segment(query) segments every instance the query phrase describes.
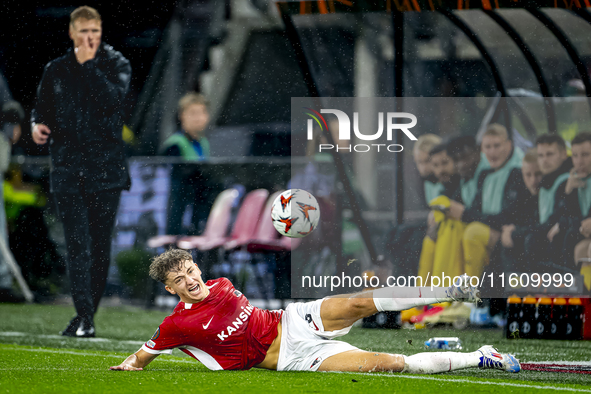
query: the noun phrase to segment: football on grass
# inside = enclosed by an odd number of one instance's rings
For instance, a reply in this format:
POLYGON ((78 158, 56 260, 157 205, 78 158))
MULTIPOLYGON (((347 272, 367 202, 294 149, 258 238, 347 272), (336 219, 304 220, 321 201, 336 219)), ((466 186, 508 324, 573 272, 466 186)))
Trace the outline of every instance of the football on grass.
POLYGON ((319 206, 314 196, 305 190, 297 189, 290 189, 281 193, 274 201, 271 214, 274 226, 280 234, 294 238, 299 238, 307 236, 317 227, 320 216, 319 206))

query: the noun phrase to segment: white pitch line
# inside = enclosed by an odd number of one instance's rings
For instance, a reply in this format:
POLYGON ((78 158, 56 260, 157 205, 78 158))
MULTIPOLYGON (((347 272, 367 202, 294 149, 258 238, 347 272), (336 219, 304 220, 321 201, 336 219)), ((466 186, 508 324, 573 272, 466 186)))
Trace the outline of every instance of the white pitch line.
MULTIPOLYGON (((587 393, 591 393, 591 390, 579 389, 566 387, 546 386, 532 385, 506 382, 486 381, 463 379, 457 379, 453 378, 449 379, 426 376, 422 376, 385 374, 357 373, 352 373, 356 375, 361 375, 370 376, 374 378, 379 378, 383 377, 388 378, 412 379, 438 381, 446 383, 466 383, 510 387, 529 388, 543 390, 551 390, 575 392, 587 393)), ((121 359, 121 356, 104 354, 79 352, 44 349, 8 348, 7 348, 3 350, 39 352, 45 353, 66 354, 85 356, 106 357, 117 358, 121 359)), ((172 359, 167 358, 158 360, 161 362, 188 363, 195 363, 195 361, 190 360, 172 359)), ((325 372, 328 373, 344 373, 342 372, 325 372)))
MULTIPOLYGON (((35 348, 31 349, 27 348, 5 348, 4 351, 19 351, 38 352, 43 353, 64 354, 84 356, 99 357, 108 358, 114 358, 123 359, 124 356, 96 353, 79 352, 63 350, 58 350, 35 348)), ((195 360, 169 359, 160 359, 157 361, 163 362, 186 363, 195 363, 195 360)))
MULTIPOLYGON (((456 379, 452 378, 450 379, 425 376, 399 375, 379 375, 381 377, 400 378, 437 381, 448 383, 454 383, 458 382, 463 383, 469 383, 487 385, 493 385, 515 387, 536 389, 545 390, 567 391, 574 392, 591 393, 591 390, 579 389, 567 387, 544 386, 505 382, 487 381, 483 381, 464 379, 456 379)), ((360 374, 374 377, 378 377, 378 375, 368 373, 362 373, 360 374)))
POLYGON ((0 332, 0 337, 4 336, 7 337, 30 337, 48 339, 58 339, 62 340, 67 339, 75 339, 88 342, 99 343, 103 342, 108 343, 112 342, 124 344, 142 345, 146 342, 140 341, 122 340, 118 340, 102 338, 77 338, 67 337, 60 335, 53 335, 35 334, 19 332, 0 332))
POLYGON ((526 363, 531 364, 550 364, 569 365, 576 365, 587 366, 591 366, 591 361, 561 361, 551 360, 549 361, 531 361, 526 363))
MULTIPOLYGON (((522 357, 533 356, 549 356, 566 355, 571 353, 567 351, 550 351, 548 352, 538 352, 530 353, 516 352, 511 354, 513 354, 517 357, 518 356, 522 357)), ((519 360, 522 361, 522 359, 518 357, 519 360)))

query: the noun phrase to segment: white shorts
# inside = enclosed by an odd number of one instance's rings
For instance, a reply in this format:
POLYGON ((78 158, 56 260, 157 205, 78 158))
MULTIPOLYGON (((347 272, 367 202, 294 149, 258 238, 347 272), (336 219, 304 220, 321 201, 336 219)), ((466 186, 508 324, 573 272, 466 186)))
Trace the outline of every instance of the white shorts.
POLYGON ((352 350, 358 350, 358 348, 344 342, 331 339, 347 334, 350 330, 351 326, 335 331, 325 331, 320 316, 320 307, 324 299, 303 303, 293 303, 288 305, 282 317, 282 336, 277 367, 277 371, 316 371, 325 359, 336 354, 352 350))

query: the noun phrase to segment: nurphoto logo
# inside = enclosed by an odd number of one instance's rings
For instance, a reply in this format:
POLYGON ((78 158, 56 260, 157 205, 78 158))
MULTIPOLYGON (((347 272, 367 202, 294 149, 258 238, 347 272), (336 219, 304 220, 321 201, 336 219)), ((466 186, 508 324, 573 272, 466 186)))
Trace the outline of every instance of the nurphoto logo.
MULTIPOLYGON (((412 142, 418 140, 409 129, 413 127, 417 124, 417 120, 416 116, 410 113, 402 112, 386 112, 385 117, 383 112, 378 112, 378 130, 372 134, 366 134, 361 132, 359 126, 359 112, 353 112, 353 133, 359 140, 368 141, 376 141, 380 139, 384 132, 384 118, 386 119, 386 141, 393 141, 394 132, 398 130, 403 132, 412 142), (402 118, 409 119, 411 122, 403 123, 395 123, 395 121, 402 118)), ((314 121, 319 126, 321 131, 325 129, 330 132, 328 125, 323 114, 331 114, 335 116, 338 123, 338 141, 351 141, 351 122, 349 116, 343 111, 336 109, 320 109, 320 112, 306 107, 306 114, 311 117, 307 121, 307 140, 314 140, 314 121)), ((379 143, 346 145, 336 144, 320 143, 318 146, 318 152, 328 151, 332 150, 365 153, 374 150, 380 151, 383 150, 394 153, 403 151, 403 146, 399 144, 379 143)))

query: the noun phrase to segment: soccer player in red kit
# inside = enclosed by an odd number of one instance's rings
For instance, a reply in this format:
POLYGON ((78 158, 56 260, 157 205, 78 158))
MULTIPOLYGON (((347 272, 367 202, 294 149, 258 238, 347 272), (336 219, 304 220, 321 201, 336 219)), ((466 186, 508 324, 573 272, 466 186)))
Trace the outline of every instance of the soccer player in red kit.
POLYGON ((400 288, 385 288, 344 296, 332 297, 305 303, 291 303, 285 310, 269 311, 253 307, 244 295, 233 287, 230 281, 224 278, 203 282, 200 271, 189 253, 183 250, 172 249, 153 259, 149 276, 164 283, 167 291, 180 297, 180 301, 170 316, 166 317, 151 339, 112 370, 141 370, 160 354, 171 353, 173 348, 178 348, 198 360, 211 370, 245 370, 253 367, 284 371, 402 372, 415 373, 435 373, 473 367, 492 368, 513 372, 520 372, 519 362, 511 354, 501 354, 491 346, 484 346, 472 353, 444 352, 421 353, 410 356, 363 351, 347 343, 333 339, 348 333, 355 321, 382 311, 404 310, 416 306, 455 300, 474 302, 478 300, 477 289, 465 284, 448 288, 417 287, 404 289, 406 298, 396 298, 400 288))

